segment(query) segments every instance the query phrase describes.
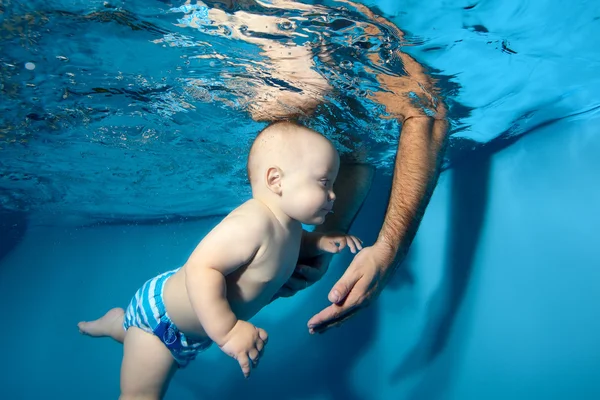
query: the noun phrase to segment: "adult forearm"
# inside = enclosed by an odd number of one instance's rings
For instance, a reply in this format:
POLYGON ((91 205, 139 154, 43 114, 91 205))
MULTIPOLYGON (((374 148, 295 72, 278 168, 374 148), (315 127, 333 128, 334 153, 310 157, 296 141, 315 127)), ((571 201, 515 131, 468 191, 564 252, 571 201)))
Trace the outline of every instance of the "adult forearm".
POLYGON ((413 240, 437 182, 439 175, 441 162, 447 138, 447 122, 442 119, 436 119, 423 116, 405 118, 402 128, 395 163, 391 193, 383 225, 376 244, 385 251, 391 266, 395 257, 404 257, 413 240))

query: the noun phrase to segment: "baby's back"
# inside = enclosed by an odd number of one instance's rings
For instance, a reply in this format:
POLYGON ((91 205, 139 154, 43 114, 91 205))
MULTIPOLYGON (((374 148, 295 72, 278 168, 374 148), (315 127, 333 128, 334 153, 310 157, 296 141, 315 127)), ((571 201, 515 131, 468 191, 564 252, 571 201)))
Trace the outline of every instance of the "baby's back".
MULTIPOLYGON (((283 226, 267 208, 256 200, 250 200, 232 212, 223 220, 221 224, 229 218, 235 218, 241 221, 237 229, 244 229, 247 223, 253 223, 257 222, 266 224, 265 234, 260 238, 261 244, 254 255, 249 255, 250 261, 225 277, 227 289, 227 299, 232 310, 238 319, 248 320, 269 303, 272 298, 281 287, 290 277, 296 265, 300 248, 302 231, 301 226, 296 229, 291 230, 283 226)), ((170 317, 178 328, 188 336, 192 338, 204 338, 206 335, 193 309, 188 295, 186 281, 186 273, 189 261, 166 282, 164 294, 164 301, 170 317)), ((190 257, 203 257, 202 240, 190 257)), ((230 246, 236 246, 236 242, 232 242, 230 246)), ((229 251, 225 248, 218 251, 229 251)), ((232 239, 236 236, 232 231, 232 239)), ((211 267, 207 262, 206 267, 211 267)), ((213 230, 219 228, 219 224, 213 230)))

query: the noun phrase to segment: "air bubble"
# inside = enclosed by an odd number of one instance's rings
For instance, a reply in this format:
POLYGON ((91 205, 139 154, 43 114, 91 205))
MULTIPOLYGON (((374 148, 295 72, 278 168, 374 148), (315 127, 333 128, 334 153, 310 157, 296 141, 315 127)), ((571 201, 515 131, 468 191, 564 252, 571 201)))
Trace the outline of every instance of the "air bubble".
POLYGON ((28 70, 34 70, 36 66, 35 65, 35 64, 31 62, 27 62, 26 64, 25 62, 25 68, 28 70))
POLYGON ((280 28, 283 30, 289 30, 293 28, 293 24, 289 21, 285 21, 280 24, 280 28))
POLYGON ((349 69, 353 67, 353 63, 351 61, 347 60, 343 60, 340 64, 340 67, 344 69, 349 69))

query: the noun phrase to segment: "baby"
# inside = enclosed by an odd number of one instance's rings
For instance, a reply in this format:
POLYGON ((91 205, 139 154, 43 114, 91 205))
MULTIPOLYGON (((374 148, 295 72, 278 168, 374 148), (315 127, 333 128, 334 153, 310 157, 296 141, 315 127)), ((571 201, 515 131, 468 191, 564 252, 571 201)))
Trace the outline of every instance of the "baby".
POLYGON ((237 360, 245 377, 249 377, 252 368, 256 366, 267 342, 267 332, 247 321, 271 301, 292 275, 299 257, 312 257, 324 252, 337 253, 347 246, 354 253, 362 249, 361 241, 355 236, 306 232, 301 224, 316 225, 323 223, 335 200, 333 189, 339 166, 339 155, 331 142, 317 132, 291 122, 279 122, 268 126, 255 139, 248 158, 248 172, 252 189, 252 198, 234 210, 205 236, 182 267, 150 279, 137 291, 126 311, 120 308, 111 309, 100 319, 90 322, 81 322, 77 325, 82 333, 97 337, 109 336, 125 345, 121 371, 121 399, 161 399, 175 370, 184 367, 214 341, 223 352, 237 360))

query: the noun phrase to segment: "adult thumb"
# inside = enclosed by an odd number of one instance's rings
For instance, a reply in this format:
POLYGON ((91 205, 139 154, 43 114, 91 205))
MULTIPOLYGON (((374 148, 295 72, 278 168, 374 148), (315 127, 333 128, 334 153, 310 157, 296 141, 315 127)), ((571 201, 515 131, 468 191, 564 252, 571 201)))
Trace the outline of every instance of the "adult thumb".
POLYGON ((330 302, 338 304, 343 302, 346 298, 359 279, 359 276, 347 270, 343 275, 336 283, 330 292, 328 296, 330 302))

